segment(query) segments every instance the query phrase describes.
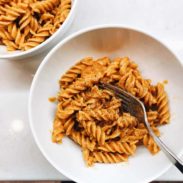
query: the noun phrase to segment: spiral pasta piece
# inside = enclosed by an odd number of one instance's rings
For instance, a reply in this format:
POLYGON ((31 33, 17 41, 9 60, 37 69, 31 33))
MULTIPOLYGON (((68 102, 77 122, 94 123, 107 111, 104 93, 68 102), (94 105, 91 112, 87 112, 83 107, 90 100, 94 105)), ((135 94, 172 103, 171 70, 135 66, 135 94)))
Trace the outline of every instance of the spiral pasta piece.
POLYGON ((87 92, 86 96, 87 98, 98 99, 108 99, 112 97, 110 96, 114 96, 114 94, 107 90, 103 90, 99 89, 100 88, 96 85, 95 84, 89 92, 87 92))
POLYGON ((47 12, 53 9, 55 9, 53 8, 59 4, 59 0, 46 0, 44 1, 39 1, 32 4, 31 5, 33 11, 38 13, 42 13, 47 12))
POLYGON ((26 12, 27 4, 23 3, 20 3, 16 4, 12 4, 12 6, 8 5, 5 5, 5 7, 1 7, 1 11, 2 10, 6 13, 1 15, 0 16, 0 26, 4 26, 3 27, 8 25, 10 24, 23 14, 27 13, 26 12))
POLYGON ((64 119, 62 120, 69 118, 74 112, 74 110, 73 109, 69 109, 68 107, 68 109, 64 109, 62 108, 62 104, 58 104, 57 106, 57 110, 56 115, 57 115, 59 119, 64 119))
POLYGON ((57 143, 61 143, 62 141, 63 136, 64 138, 65 133, 64 124, 63 126, 63 121, 62 121, 57 118, 54 120, 53 128, 52 137, 52 141, 57 143))
POLYGON ((141 99, 142 97, 143 99, 148 92, 148 88, 143 86, 141 82, 141 80, 136 80, 135 83, 136 92, 136 96, 141 99))
POLYGON ((135 95, 135 89, 134 91, 135 87, 135 83, 136 79, 134 75, 133 75, 131 70, 129 70, 126 74, 122 76, 118 83, 118 84, 120 87, 134 95, 135 95))
POLYGON ((60 93, 58 97, 61 98, 67 98, 67 99, 72 97, 73 96, 80 93, 81 92, 85 90, 90 86, 92 85, 92 81, 88 81, 86 82, 81 79, 82 80, 78 80, 76 81, 71 85, 60 93))
POLYGON ((160 132, 158 128, 154 126, 151 126, 151 128, 155 134, 155 135, 159 137, 160 136, 160 132))
POLYGON ((98 151, 94 151, 93 153, 95 160, 94 160, 95 162, 104 163, 116 163, 123 162, 128 160, 128 156, 124 154, 115 153, 111 153, 98 151))
POLYGON ((82 79, 84 78, 80 78, 77 80, 67 88, 60 93, 59 98, 69 98, 85 90, 90 87, 94 84, 98 82, 102 76, 99 72, 98 75, 97 73, 94 77, 88 78, 84 80, 82 79))
POLYGON ((13 39, 15 40, 16 38, 16 34, 17 36, 18 29, 15 23, 13 24, 8 25, 7 30, 8 35, 6 38, 6 35, 1 35, 2 33, 5 34, 6 34, 6 30, 2 30, 4 31, 1 33, 1 30, 0 32, 0 36, 4 39, 14 40, 13 39))
POLYGON ((102 127, 103 131, 108 135, 111 133, 113 126, 114 128, 117 124, 117 121, 114 121, 110 124, 106 124, 103 126, 102 127))
MULTIPOLYGON (((0 36, 2 40, 5 40, 12 41, 13 39, 12 35, 6 30, 2 28, 1 30, 0 28, 0 36)), ((16 37, 15 36, 15 38, 16 38, 16 37)))
POLYGON ((56 15, 56 19, 54 21, 54 32, 59 26, 59 25, 63 23, 67 17, 70 11, 71 7, 71 1, 69 0, 61 0, 61 4, 59 5, 58 10, 56 15))
POLYGON ((140 128, 140 127, 135 129, 134 132, 128 140, 129 141, 133 138, 135 142, 137 140, 138 141, 143 139, 145 135, 149 134, 148 133, 148 130, 146 129, 144 125, 142 125, 144 126, 140 128))
POLYGON ((112 140, 117 138, 120 137, 121 133, 121 132, 118 127, 115 127, 114 125, 114 127, 106 131, 107 136, 106 134, 106 140, 112 140))
POLYGON ((97 61, 100 65, 105 66, 109 66, 111 61, 110 58, 107 57, 103 57, 96 60, 96 63, 97 61))
POLYGON ((83 158, 85 161, 87 166, 92 166, 94 162, 94 158, 93 154, 89 149, 85 148, 82 149, 83 158))
POLYGON ((29 18, 31 19, 30 22, 29 27, 30 25, 30 29, 29 32, 30 30, 34 32, 34 35, 36 33, 40 26, 37 20, 37 19, 32 16, 29 18))
POLYGON ((89 137, 87 137, 81 133, 79 132, 73 131, 70 136, 77 144, 81 145, 82 148, 86 148, 90 150, 91 151, 93 151, 95 147, 96 144, 95 141, 89 139, 89 137))
POLYGON ((123 113, 123 115, 118 118, 117 122, 119 127, 125 128, 129 127, 133 127, 137 126, 138 123, 136 118, 132 116, 128 113, 123 113))
POLYGON ((101 127, 96 125, 95 122, 91 121, 86 121, 88 122, 83 121, 82 124, 86 131, 88 135, 90 135, 94 138, 95 138, 98 143, 102 145, 105 143, 105 137, 106 139, 105 133, 101 127))
POLYGON ((8 40, 2 40, 3 43, 7 46, 7 50, 10 51, 12 51, 17 50, 18 46, 12 41, 8 40))
POLYGON ((21 32, 20 28, 17 28, 16 24, 10 24, 9 26, 8 24, 7 30, 4 30, 2 35, 1 30, 0 32, 0 36, 4 39, 2 40, 7 40, 7 41, 11 40, 13 44, 14 42, 15 44, 13 45, 17 45, 15 47, 15 49, 21 47, 24 43, 25 39, 25 35, 21 33, 21 32))
POLYGON ((158 111, 159 117, 158 115, 160 122, 160 124, 168 123, 170 119, 170 114, 168 106, 168 101, 167 94, 165 93, 163 84, 159 83, 158 82, 157 89, 157 99, 158 111))
POLYGON ((38 29, 37 33, 27 40, 27 42, 25 42, 24 47, 25 50, 27 50, 37 46, 43 42, 43 40, 44 42, 46 38, 50 36, 50 32, 49 31, 52 26, 51 24, 45 24, 45 26, 38 29))
POLYGON ((73 110, 74 112, 77 111, 81 110, 82 108, 86 106, 85 102, 82 97, 77 97, 79 98, 74 97, 74 100, 70 100, 72 101, 65 107, 65 110, 73 110))
POLYGON ((159 148, 157 144, 155 142, 153 138, 149 135, 145 135, 143 139, 143 143, 152 154, 154 154, 158 153, 160 149, 159 148))
POLYGON ((121 104, 121 100, 118 99, 114 97, 113 96, 110 102, 106 104, 106 108, 112 110, 113 109, 114 110, 118 110, 120 108, 121 104))
POLYGON ((71 134, 74 126, 74 120, 71 118, 70 118, 64 123, 63 127, 64 126, 65 133, 67 136, 71 134))
POLYGON ((121 76, 123 76, 127 73, 127 69, 130 63, 130 61, 128 57, 125 57, 121 59, 119 72, 121 76))
POLYGON ((79 111, 77 115, 77 117, 78 121, 82 121, 80 122, 85 121, 91 121, 92 119, 92 118, 88 113, 83 111, 79 111))
POLYGON ((32 11, 27 11, 26 15, 25 13, 24 15, 20 20, 19 22, 20 30, 24 29, 25 27, 29 25, 32 19, 31 12, 32 11))
POLYGON ((99 121, 114 121, 118 119, 119 117, 118 113, 114 110, 112 109, 96 109, 98 110, 94 110, 86 111, 87 114, 91 116, 90 117, 99 121))
POLYGON ((156 125, 158 118, 158 111, 153 111, 151 110, 147 112, 147 116, 148 122, 152 125, 156 125))
POLYGON ((147 130, 144 125, 143 127, 139 128, 141 127, 133 128, 134 129, 129 128, 131 129, 126 128, 121 134, 121 142, 126 142, 131 144, 135 144, 142 141, 145 135, 148 134, 148 130, 147 130))
POLYGON ((108 67, 105 73, 106 76, 110 76, 116 73, 117 73, 118 69, 119 71, 119 66, 120 62, 117 60, 116 60, 112 62, 111 63, 108 67))
POLYGON ((132 155, 134 154, 136 149, 136 145, 134 144, 132 144, 124 142, 117 141, 113 141, 109 143, 105 143, 103 146, 99 146, 98 149, 106 152, 111 152, 116 153, 114 152, 123 153, 127 155, 132 155))
POLYGON ((91 65, 92 58, 91 57, 87 57, 89 58, 86 58, 80 61, 74 66, 65 73, 61 78, 59 82, 60 82, 60 86, 63 88, 65 88, 75 80, 81 73, 83 69, 89 65, 91 65))
POLYGON ((147 92, 144 97, 144 103, 148 105, 149 106, 150 106, 157 103, 156 98, 149 92, 147 92))

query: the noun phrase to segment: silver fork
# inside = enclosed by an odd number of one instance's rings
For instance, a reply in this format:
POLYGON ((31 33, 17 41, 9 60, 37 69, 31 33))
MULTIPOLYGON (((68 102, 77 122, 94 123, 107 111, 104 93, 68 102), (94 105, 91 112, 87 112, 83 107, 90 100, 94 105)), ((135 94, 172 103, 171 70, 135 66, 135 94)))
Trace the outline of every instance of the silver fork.
POLYGON ((110 84, 105 83, 101 83, 100 85, 99 83, 99 87, 105 89, 110 90, 118 97, 122 99, 123 105, 123 109, 131 114, 136 117, 139 121, 143 121, 147 128, 150 134, 161 149, 172 163, 177 167, 179 171, 183 173, 183 163, 168 147, 162 142, 160 138, 156 136, 151 128, 147 119, 146 111, 143 103, 138 99, 129 93, 116 86, 114 86, 110 84))

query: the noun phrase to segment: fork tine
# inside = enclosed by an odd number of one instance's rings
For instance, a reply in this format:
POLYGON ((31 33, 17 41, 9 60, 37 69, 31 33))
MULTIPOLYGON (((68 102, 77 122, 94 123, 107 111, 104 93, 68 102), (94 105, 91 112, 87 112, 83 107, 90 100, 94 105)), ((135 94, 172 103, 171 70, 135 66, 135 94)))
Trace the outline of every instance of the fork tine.
POLYGON ((141 101, 131 94, 127 92, 122 89, 121 89, 116 86, 111 85, 111 84, 102 83, 100 84, 101 88, 104 88, 113 91, 114 94, 118 97, 122 99, 122 104, 121 106, 124 111, 129 112, 131 115, 136 117, 139 121, 143 121, 143 123, 146 119, 145 118, 146 113, 144 105, 141 101))
POLYGON ((124 102, 128 104, 129 102, 130 104, 130 100, 125 97, 124 95, 117 93, 114 92, 116 96, 117 96, 122 99, 123 104, 124 102))
POLYGON ((122 107, 124 111, 129 112, 130 112, 129 107, 125 105, 122 106, 124 107, 122 107))
POLYGON ((112 90, 118 97, 123 99, 124 101, 129 102, 130 102, 130 100, 128 94, 124 92, 124 91, 117 87, 110 84, 105 83, 101 83, 99 86, 103 88, 112 90))
POLYGON ((119 87, 111 85, 111 84, 106 83, 102 83, 103 86, 108 88, 109 89, 113 90, 115 93, 123 94, 124 97, 126 97, 126 99, 129 99, 129 94, 122 89, 119 88, 119 87))
POLYGON ((128 104, 123 102, 122 105, 122 107, 128 107, 129 105, 128 104))
POLYGON ((123 96, 123 95, 118 94, 120 93, 115 93, 116 96, 122 99, 122 107, 125 111, 130 112, 130 101, 129 100, 127 101, 123 96))
POLYGON ((130 95, 121 89, 117 87, 110 84, 105 83, 101 83, 100 85, 99 83, 99 87, 104 88, 110 90, 112 90, 116 96, 122 99, 122 108, 127 112, 131 112, 130 105, 131 101, 130 99, 130 95))

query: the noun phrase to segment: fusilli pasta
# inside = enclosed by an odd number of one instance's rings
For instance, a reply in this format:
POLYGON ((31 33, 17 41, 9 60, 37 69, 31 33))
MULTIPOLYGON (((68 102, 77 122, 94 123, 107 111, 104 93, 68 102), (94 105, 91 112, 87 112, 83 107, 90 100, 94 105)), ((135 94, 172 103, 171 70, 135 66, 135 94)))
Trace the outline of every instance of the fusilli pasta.
MULTIPOLYGON (((81 146, 84 160, 85 160, 87 166, 91 166, 95 163, 115 163, 127 161, 129 156, 134 155, 137 147, 140 145, 144 145, 152 154, 158 153, 160 149, 148 132, 144 123, 123 109, 123 100, 119 99, 110 91, 100 88, 100 82, 107 82, 120 87, 134 95, 145 104, 148 121, 152 129, 157 136, 160 136, 160 132, 157 126, 168 123, 170 119, 170 115, 167 95, 164 89, 164 85, 160 83, 156 85, 152 85, 151 80, 143 78, 138 68, 138 65, 132 61, 128 57, 118 58, 112 60, 106 57, 100 58, 96 60, 90 57, 88 57, 81 60, 61 77, 59 82, 60 90, 57 96, 57 102, 58 100, 56 115, 53 127, 52 138, 53 142, 61 142, 64 135, 68 136, 75 142, 81 146)), ((7 33, 4 32, 0 34, 5 37, 14 37, 14 33, 10 31, 7 33)))
POLYGON ((117 163, 127 161, 128 157, 126 154, 114 153, 105 152, 99 151, 95 151, 94 153, 93 151, 94 161, 94 162, 105 163, 117 163))
POLYGON ((52 35, 63 23, 67 17, 70 11, 71 7, 71 0, 11 0, 13 1, 7 0, 0 0, 0 43, 6 46, 8 51, 21 50, 25 51, 39 45, 52 35))

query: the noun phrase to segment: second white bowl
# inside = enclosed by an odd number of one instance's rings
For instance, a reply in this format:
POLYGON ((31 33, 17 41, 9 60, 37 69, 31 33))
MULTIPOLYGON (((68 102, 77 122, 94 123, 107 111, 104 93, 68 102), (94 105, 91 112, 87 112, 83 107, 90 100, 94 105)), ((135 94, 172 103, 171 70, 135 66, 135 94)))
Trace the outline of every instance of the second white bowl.
POLYGON ((77 10, 77 4, 78 0, 72 0, 72 5, 71 10, 68 16, 64 22, 55 33, 46 40, 39 45, 29 50, 25 51, 18 51, 20 50, 14 51, 7 51, 6 46, 2 45, 0 45, 0 58, 15 59, 20 59, 35 55, 39 53, 40 53, 46 49, 48 49, 52 47, 58 43, 63 36, 64 34, 68 29, 73 21, 75 14, 77 10))

